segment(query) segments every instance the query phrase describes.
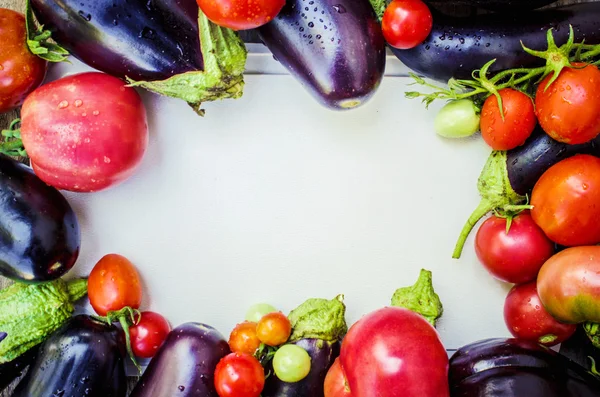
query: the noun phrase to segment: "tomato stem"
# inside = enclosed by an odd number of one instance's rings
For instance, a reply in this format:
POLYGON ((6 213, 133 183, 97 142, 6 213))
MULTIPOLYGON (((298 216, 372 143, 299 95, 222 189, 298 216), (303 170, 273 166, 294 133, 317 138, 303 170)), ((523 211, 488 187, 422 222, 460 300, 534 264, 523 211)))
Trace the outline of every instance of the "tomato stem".
POLYGON ((67 59, 70 53, 57 44, 52 42, 48 42, 51 38, 51 32, 48 30, 43 30, 43 26, 38 28, 35 22, 30 2, 30 0, 26 0, 26 9, 25 14, 27 38, 27 47, 31 53, 49 62, 69 62, 67 59))
POLYGON ((492 203, 485 199, 482 199, 480 203, 476 209, 472 213, 463 227, 460 234, 453 253, 453 259, 459 259, 462 253, 463 248, 470 233, 474 227, 479 221, 482 218, 496 207, 492 203))
POLYGON ((141 314, 139 310, 129 307, 125 307, 117 311, 108 312, 105 317, 99 316, 91 316, 100 321, 105 322, 111 325, 115 322, 119 322, 124 332, 127 352, 130 358, 137 369, 141 374, 141 368, 136 359, 131 346, 129 327, 138 324, 141 318, 141 314))
POLYGON ((132 351, 130 338, 129 327, 131 325, 126 317, 127 316, 119 316, 118 319, 124 332, 126 341, 126 347, 128 354, 136 368, 137 368, 140 374, 142 371, 140 366, 135 358, 135 356, 132 351))
POLYGON ((17 118, 10 123, 9 127, 5 130, 1 130, 0 134, 4 138, 4 142, 0 142, 0 153, 13 157, 24 157, 27 155, 22 143, 21 136, 21 131, 17 126, 21 121, 21 119, 17 118))

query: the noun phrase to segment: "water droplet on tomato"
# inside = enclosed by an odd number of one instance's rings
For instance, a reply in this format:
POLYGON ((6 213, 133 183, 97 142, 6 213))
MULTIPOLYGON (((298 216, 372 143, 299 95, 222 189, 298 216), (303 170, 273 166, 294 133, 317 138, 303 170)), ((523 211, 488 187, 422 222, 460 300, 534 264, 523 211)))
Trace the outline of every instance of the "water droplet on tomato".
POLYGON ((74 101, 74 105, 75 107, 79 107, 82 106, 83 102, 82 100, 78 99, 74 101))
POLYGON ((62 101, 58 104, 58 108, 60 109, 64 109, 68 107, 69 105, 68 101, 64 100, 62 101))
POLYGON ((588 185, 584 183, 583 184, 582 186, 583 190, 587 190, 588 189, 588 185))
POLYGON ((94 110, 92 114, 95 116, 98 116, 100 113, 98 110, 95 110, 95 112, 94 110))
POLYGON ((111 162, 111 159, 105 156, 104 157, 104 162, 108 164, 109 163, 111 162))

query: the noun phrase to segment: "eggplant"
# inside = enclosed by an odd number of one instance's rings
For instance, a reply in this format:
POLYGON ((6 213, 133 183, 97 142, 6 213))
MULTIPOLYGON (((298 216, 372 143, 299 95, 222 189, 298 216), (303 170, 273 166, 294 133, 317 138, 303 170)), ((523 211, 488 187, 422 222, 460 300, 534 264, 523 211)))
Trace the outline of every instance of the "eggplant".
POLYGON ((74 265, 79 255, 81 239, 78 220, 71 206, 58 190, 48 185, 36 176, 31 169, 7 156, 0 154, 0 274, 13 280, 28 283, 46 282, 58 279, 69 271, 74 265))
POLYGON ((421 44, 409 50, 390 49, 401 62, 418 74, 437 81, 446 82, 451 78, 464 79, 471 79, 473 71, 480 69, 491 60, 497 59, 488 71, 493 74, 506 69, 544 66, 545 60, 526 53, 522 48, 521 41, 529 48, 542 51, 547 49, 547 30, 553 27, 556 44, 561 45, 567 41, 569 33, 569 24, 573 27, 576 42, 584 41, 588 44, 600 43, 600 2, 590 2, 528 12, 484 14, 469 18, 457 18, 433 11, 433 27, 429 37, 421 44))
POLYGON ((244 44, 236 33, 229 29, 221 28, 211 23, 199 9, 196 0, 32 0, 31 5, 37 19, 59 44, 79 60, 101 71, 123 79, 157 93, 183 99, 199 111, 200 102, 226 98, 237 98, 242 95, 244 83, 243 76, 247 53, 244 44))
POLYGON ((514 339, 493 338, 472 343, 457 350, 450 359, 449 376, 451 392, 451 397, 571 397, 600 397, 600 379, 579 365, 554 351, 533 342, 514 339))
POLYGON ((12 397, 47 397, 51 396, 70 397, 125 397, 127 390, 127 380, 124 367, 124 354, 121 335, 117 328, 98 321, 87 315, 79 315, 72 318, 40 346, 39 352, 34 362, 24 378, 18 385, 12 397))
POLYGON ((595 346, 586 332, 583 325, 580 325, 572 336, 560 344, 559 353, 564 356, 590 371, 595 370, 595 366, 600 362, 600 350, 595 346))
POLYGON ((367 102, 379 88, 385 69, 385 41, 375 12, 368 0, 288 0, 279 14, 270 22, 257 29, 259 37, 274 56, 320 103, 329 108, 339 110, 355 108, 367 102))
POLYGON ((440 0, 427 0, 426 3, 448 5, 449 3, 456 5, 474 7, 481 9, 500 12, 512 12, 537 9, 557 2, 559 0, 452 0, 451 2, 440 0))
POLYGON ((36 358, 39 346, 37 346, 32 348, 12 361, 6 363, 0 364, 0 394, 17 379, 23 375, 36 358))
POLYGON ((172 330, 166 340, 152 360, 129 397, 148 397, 167 396, 190 397, 194 396, 211 397, 218 397, 214 384, 214 372, 219 361, 230 352, 228 344, 222 335, 214 328, 204 324, 196 323, 185 323, 172 330))

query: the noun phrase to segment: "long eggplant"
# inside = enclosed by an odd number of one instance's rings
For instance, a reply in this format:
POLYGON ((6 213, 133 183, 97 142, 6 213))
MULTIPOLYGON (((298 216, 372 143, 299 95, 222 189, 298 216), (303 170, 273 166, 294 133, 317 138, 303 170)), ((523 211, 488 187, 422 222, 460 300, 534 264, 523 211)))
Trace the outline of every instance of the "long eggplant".
POLYGON ((42 344, 35 360, 24 379, 19 383, 12 397, 48 397, 52 396, 69 397, 125 397, 127 390, 127 380, 124 367, 124 353, 122 347, 120 331, 116 328, 100 322, 85 315, 79 315, 74 317, 42 344))
POLYGON ((52 32, 52 37, 74 56, 83 62, 101 71, 127 80, 157 93, 183 99, 198 111, 201 102, 227 98, 237 98, 242 95, 244 83, 243 76, 247 54, 244 44, 236 33, 229 29, 221 28, 211 23, 199 9, 194 0, 31 0, 32 8, 39 22, 52 32))
POLYGON ((57 279, 70 270, 75 263, 80 251, 80 230, 78 220, 71 206, 58 190, 48 185, 38 178, 29 168, 6 156, 0 154, 0 275, 19 281, 28 283, 45 282, 57 279))
POLYGON ((190 397, 218 397, 214 384, 214 374, 218 361, 230 352, 228 344, 222 335, 214 328, 200 323, 185 323, 172 330, 166 340, 152 360, 129 397, 150 397, 167 396, 190 397))
POLYGON ((23 375, 28 368, 34 361, 36 357, 39 346, 32 348, 14 360, 7 363, 0 364, 0 393, 1 393, 18 378, 23 375))
POLYGON ((502 12, 509 13, 517 11, 531 10, 543 7, 557 2, 559 0, 454 0, 450 1, 444 0, 427 0, 426 3, 440 4, 449 5, 447 4, 466 6, 476 7, 480 9, 502 12))
POLYGON ((278 16, 269 23, 258 28, 259 37, 282 65, 321 103, 327 107, 340 110, 355 108, 367 102, 374 94, 380 85, 385 68, 385 41, 376 14, 368 0, 288 0, 278 16))
POLYGON ((479 341, 460 348, 450 359, 449 377, 451 388, 451 397, 571 397, 600 397, 600 379, 579 365, 552 350, 532 342, 513 339, 496 338, 479 341))
POLYGON ((502 70, 521 67, 536 67, 544 64, 545 60, 530 55, 523 50, 521 42, 530 49, 545 50, 547 46, 547 30, 553 27, 556 44, 560 45, 566 42, 569 34, 569 24, 573 27, 576 41, 584 41, 588 44, 600 43, 600 2, 590 2, 528 12, 495 13, 469 18, 457 18, 434 12, 433 19, 434 23, 431 33, 423 43, 412 49, 406 50, 391 49, 394 54, 408 67, 417 73, 434 80, 445 82, 451 78, 470 79, 473 71, 479 69, 492 59, 497 59, 489 70, 492 74, 502 70))

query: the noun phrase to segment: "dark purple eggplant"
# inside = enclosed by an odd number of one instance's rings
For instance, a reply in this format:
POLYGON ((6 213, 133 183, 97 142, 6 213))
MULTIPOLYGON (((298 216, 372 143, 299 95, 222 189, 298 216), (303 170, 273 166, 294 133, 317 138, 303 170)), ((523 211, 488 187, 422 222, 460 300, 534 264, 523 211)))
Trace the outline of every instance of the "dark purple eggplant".
POLYGON ((26 352, 15 359, 7 363, 0 364, 0 393, 1 393, 18 378, 22 376, 31 364, 34 362, 39 346, 30 349, 26 352))
POLYGON ((160 396, 197 397, 218 397, 214 384, 214 372, 219 361, 230 352, 228 344, 222 335, 214 328, 200 323, 185 323, 172 330, 169 334, 165 342, 151 361, 132 393, 129 397, 155 397, 160 396))
POLYGON ((42 344, 35 360, 24 379, 19 383, 12 397, 48 397, 52 396, 69 397, 125 397, 127 390, 127 380, 124 367, 124 354, 120 332, 114 327, 98 321, 86 315, 79 315, 74 317, 42 344))
POLYGON ((379 87, 385 70, 385 41, 376 15, 368 0, 288 0, 279 15, 269 23, 257 29, 262 41, 285 68, 322 104, 333 109, 350 109, 362 105, 372 97, 379 87))
POLYGON ((274 375, 267 378, 262 397, 324 397, 324 384, 325 376, 340 352, 340 341, 331 342, 318 339, 302 339, 293 343, 306 350, 311 358, 311 368, 309 373, 306 378, 298 382, 292 383, 283 382, 274 375))
POLYGON ((594 345, 587 334, 583 326, 578 326, 576 332, 568 339, 560 345, 559 353, 564 356, 590 371, 592 371, 594 364, 600 364, 600 349, 594 346, 594 345))
POLYGON ((449 377, 452 397, 585 397, 600 397, 600 379, 579 365, 552 350, 532 342, 513 339, 496 338, 479 341, 463 347, 454 353, 450 360, 449 377))
POLYGON ((46 184, 35 175, 31 169, 4 155, 0 155, 0 275, 19 281, 28 283, 47 282, 61 277, 73 267, 79 254, 80 246, 80 231, 77 218, 71 206, 58 190, 46 184))
POLYGON ((439 81, 446 82, 451 78, 470 79, 473 71, 480 69, 493 58, 497 60, 488 71, 493 73, 503 70, 522 67, 535 67, 544 65, 545 60, 530 55, 523 50, 521 42, 530 49, 545 50, 547 46, 547 30, 553 27, 556 44, 561 45, 567 41, 569 33, 569 24, 573 26, 576 42, 584 40, 588 44, 600 43, 600 2, 590 2, 528 12, 494 13, 468 18, 457 18, 434 12, 433 19, 434 23, 431 33, 423 43, 413 49, 405 50, 391 49, 401 62, 418 74, 439 81))
POLYGON ((475 7, 486 10, 509 13, 517 11, 531 10, 543 7, 557 2, 559 0, 450 0, 452 1, 444 0, 427 0, 426 3, 449 5, 450 4, 455 5, 475 7))

